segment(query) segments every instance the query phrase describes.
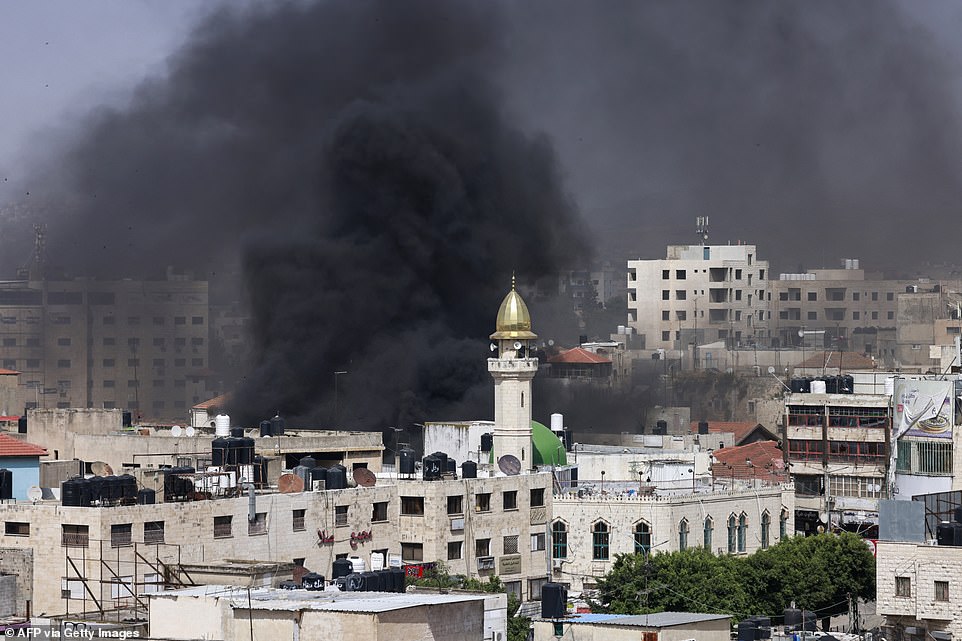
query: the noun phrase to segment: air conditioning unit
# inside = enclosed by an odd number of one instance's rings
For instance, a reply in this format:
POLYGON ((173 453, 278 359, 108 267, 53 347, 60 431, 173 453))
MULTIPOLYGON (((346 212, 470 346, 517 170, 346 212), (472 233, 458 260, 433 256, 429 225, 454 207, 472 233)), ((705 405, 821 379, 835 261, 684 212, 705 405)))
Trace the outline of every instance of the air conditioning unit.
POLYGON ((451 519, 450 523, 451 531, 463 531, 465 526, 465 520, 463 517, 451 519))
POLYGON ((552 566, 553 570, 557 571, 561 571, 563 567, 564 559, 552 559, 552 566))

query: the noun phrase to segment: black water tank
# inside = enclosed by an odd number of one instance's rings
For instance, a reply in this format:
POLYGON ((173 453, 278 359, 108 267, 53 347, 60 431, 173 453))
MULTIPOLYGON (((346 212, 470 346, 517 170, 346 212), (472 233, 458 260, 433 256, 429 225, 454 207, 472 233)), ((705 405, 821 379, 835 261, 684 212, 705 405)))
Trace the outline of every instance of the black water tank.
POLYGON ((404 447, 399 450, 399 474, 413 475, 415 471, 416 452, 412 448, 404 447))
POLYGON ((840 389, 840 393, 853 394, 854 392, 854 377, 850 375, 846 375, 842 377, 842 388, 840 389))
POLYGON ((260 437, 268 437, 272 436, 271 425, 271 421, 260 421, 260 437))
POLYGON ((374 591, 381 592, 389 592, 392 581, 389 570, 383 570, 383 569, 374 572, 376 578, 375 582, 374 591))
MULTIPOLYGON (((85 484, 83 477, 73 477, 65 480, 61 484, 61 505, 71 507, 78 507, 82 506, 81 487, 85 484)), ((6 470, 0 470, 1 473, 6 470)))
POLYGON ((817 628, 817 620, 816 615, 813 611, 802 610, 802 630, 814 632, 817 628))
POLYGON ((87 480, 90 502, 98 502, 104 500, 104 477, 94 476, 87 480))
POLYGON ((442 468, 441 460, 432 454, 426 457, 422 461, 423 480, 429 481, 438 480, 441 478, 442 468))
POLYGON ((392 588, 390 591, 400 593, 405 592, 406 585, 406 577, 405 572, 402 568, 396 567, 390 568, 392 588))
POLYGON ((361 573, 352 573, 342 578, 344 585, 344 591, 363 591, 365 586, 365 582, 361 573))
POLYGON ((132 413, 128 410, 122 411, 122 427, 132 427, 132 413))
POLYGON ((442 474, 446 471, 447 465, 447 461, 448 457, 446 453, 438 451, 431 454, 435 457, 440 460, 440 470, 442 474))
POLYGON ((377 572, 368 571, 361 573, 362 586, 361 591, 370 592, 377 591, 379 582, 377 572))
POLYGON ((333 466, 327 470, 326 485, 326 489, 333 490, 343 489, 347 488, 347 481, 346 470, 341 466, 333 466))
POLYGON ((319 481, 325 481, 325 490, 327 481, 328 469, 323 467, 315 467, 310 470, 310 475, 311 487, 313 487, 314 482, 319 481))
POLYGON ((789 628, 796 628, 801 626, 802 622, 802 611, 797 608, 787 608, 783 610, 784 627, 789 628))
POLYGON ((305 456, 300 459, 299 465, 311 469, 317 467, 317 463, 316 459, 310 456, 305 456))
POLYGON ((790 378, 790 388, 792 393, 801 393, 803 390, 803 379, 798 377, 790 378))
POLYGON ((444 472, 447 474, 451 474, 456 476, 457 472, 457 464, 455 459, 451 458, 447 458, 445 461, 445 465, 444 472))
POLYGON ((962 523, 962 507, 959 507, 954 509, 953 514, 955 522, 958 522, 962 523))
POLYGON ((230 427, 230 431, 229 434, 231 437, 240 438, 245 436, 245 431, 243 427, 230 427))
POLYGON ((255 442, 253 438, 247 437, 241 437, 238 441, 238 465, 250 465, 254 463, 255 442))
POLYGON ((27 417, 25 415, 19 417, 18 422, 18 433, 24 434, 27 433, 27 429, 28 421, 27 417))
POLYGON ((811 385, 812 377, 803 377, 801 380, 801 387, 800 391, 803 393, 811 393, 811 385))
POLYGON ((307 590, 320 591, 325 589, 325 576, 312 572, 310 572, 303 575, 302 580, 302 587, 307 590))
POLYGON ((226 437, 227 445, 224 465, 230 467, 239 465, 241 438, 235 437, 226 437))
POLYGON ((13 474, 11 470, 4 468, 0 468, 0 500, 8 500, 13 499, 13 474))
POLYGON ((654 434, 659 435, 667 435, 667 421, 663 420, 657 420, 656 423, 654 434))
POLYGON ((353 563, 349 560, 345 558, 333 560, 332 569, 332 579, 341 578, 353 573, 353 563))
POLYGON ((833 394, 838 394, 838 377, 834 376, 826 376, 813 380, 821 380, 825 382, 826 393, 833 394))
POLYGON ((702 421, 698 423, 698 434, 703 435, 707 435, 709 432, 709 423, 706 421, 702 421))
POLYGON ((148 488, 142 488, 137 493, 137 504, 142 505, 152 505, 156 503, 156 494, 155 490, 148 488))
POLYGON ((461 466, 461 474, 462 478, 477 478, 477 463, 473 461, 465 461, 461 466))
POLYGON ((291 590, 300 589, 301 585, 296 582, 292 580, 285 580, 280 583, 278 587, 284 590, 291 590))
POLYGON ((103 481, 101 497, 103 501, 112 504, 122 498, 122 489, 118 477, 114 475, 110 475, 103 477, 103 481))
POLYGON ((756 621, 752 619, 747 619, 739 622, 737 628, 737 637, 738 641, 756 641, 758 632, 758 626, 756 621))
POLYGON ((962 523, 954 522, 942 522, 937 527, 937 541, 939 546, 962 546, 962 523))
POLYGON ((771 618, 764 616, 752 616, 751 620, 755 621, 757 628, 756 639, 760 640, 769 639, 771 638, 771 618))
POLYGON ((493 433, 482 433, 480 441, 480 447, 482 452, 488 452, 492 451, 493 447, 493 433))
POLYGON ((542 585, 541 596, 541 618, 554 619, 562 618, 566 615, 567 589, 562 584, 554 583, 546 583, 542 585))
POLYGON ((129 474, 119 475, 118 480, 121 491, 121 500, 126 505, 131 505, 136 503, 137 497, 138 486, 136 478, 129 474))
POLYGON ((286 425, 285 420, 278 415, 275 415, 271 420, 271 432, 272 436, 283 436, 285 432, 286 425))
POLYGON ((212 459, 211 464, 215 467, 222 467, 226 465, 228 451, 231 445, 229 438, 225 437, 217 437, 212 442, 212 459))

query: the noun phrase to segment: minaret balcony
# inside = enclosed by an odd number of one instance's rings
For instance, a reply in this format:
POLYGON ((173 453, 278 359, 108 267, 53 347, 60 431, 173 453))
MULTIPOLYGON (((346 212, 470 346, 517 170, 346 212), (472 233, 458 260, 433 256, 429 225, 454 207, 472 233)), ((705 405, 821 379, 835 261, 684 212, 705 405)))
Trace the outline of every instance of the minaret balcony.
POLYGON ((502 359, 490 358, 488 361, 488 371, 491 373, 519 373, 536 372, 539 367, 539 360, 536 358, 518 358, 502 359))

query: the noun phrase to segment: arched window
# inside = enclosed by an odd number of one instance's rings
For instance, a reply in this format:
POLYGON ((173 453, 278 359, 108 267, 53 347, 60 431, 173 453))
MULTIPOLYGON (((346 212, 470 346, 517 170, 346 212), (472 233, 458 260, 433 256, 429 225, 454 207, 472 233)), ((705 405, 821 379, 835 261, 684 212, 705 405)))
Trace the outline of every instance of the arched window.
POLYGON ((567 535, 568 533, 566 524, 560 521, 555 521, 552 525, 552 558, 563 559, 567 557, 567 535))
POLYGON ((704 521, 703 542, 704 547, 709 551, 712 549, 713 521, 711 517, 707 517, 704 521))
POLYGON ((599 521, 592 527, 592 556, 593 560, 609 560, 609 541, 610 535, 608 526, 605 522, 599 521))
POLYGON ((788 534, 788 525, 789 515, 788 510, 783 508, 781 511, 779 525, 779 540, 784 539, 788 534))
POLYGON ((679 524, 679 550, 683 551, 687 549, 688 543, 689 525, 687 519, 683 518, 679 524))
POLYGON ((734 514, 731 514, 728 520, 728 554, 734 554, 736 550, 736 518, 734 514))
POLYGON ((643 521, 636 524, 634 531, 634 550, 635 554, 642 554, 647 556, 650 552, 651 548, 651 528, 649 524, 643 521))
POLYGON ((746 516, 743 512, 739 517, 738 521, 737 538, 737 546, 738 552, 746 552, 746 542, 747 520, 746 516))
POLYGON ((761 548, 766 550, 769 546, 769 536, 770 522, 771 520, 770 515, 766 510, 761 517, 761 548))

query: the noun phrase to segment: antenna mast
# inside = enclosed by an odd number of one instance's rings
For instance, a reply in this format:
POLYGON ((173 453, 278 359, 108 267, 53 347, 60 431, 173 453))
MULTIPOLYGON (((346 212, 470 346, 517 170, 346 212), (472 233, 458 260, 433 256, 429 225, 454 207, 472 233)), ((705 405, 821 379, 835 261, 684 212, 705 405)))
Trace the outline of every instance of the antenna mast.
POLYGON ((709 234, 709 216, 696 217, 696 233, 704 244, 708 244, 709 234))

